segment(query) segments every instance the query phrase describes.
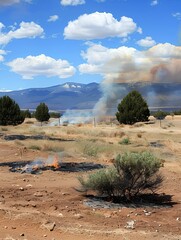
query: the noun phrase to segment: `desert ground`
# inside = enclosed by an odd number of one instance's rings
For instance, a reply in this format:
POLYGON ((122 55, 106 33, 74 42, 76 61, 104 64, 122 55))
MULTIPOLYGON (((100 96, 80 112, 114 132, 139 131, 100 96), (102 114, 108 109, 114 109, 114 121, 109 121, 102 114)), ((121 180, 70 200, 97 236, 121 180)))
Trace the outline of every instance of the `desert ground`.
POLYGON ((113 240, 136 240, 151 239, 177 240, 181 239, 181 122, 181 116, 168 117, 160 123, 152 118, 150 124, 138 123, 132 126, 120 125, 109 118, 93 127, 93 123, 63 126, 50 126, 46 124, 42 126, 33 119, 27 119, 21 126, 0 126, 0 239, 6 239, 39 240, 44 239, 53 240, 113 240), (100 166, 109 166, 116 155, 127 151, 149 151, 164 161, 164 167, 160 169, 164 177, 163 185, 158 189, 158 194, 170 197, 171 201, 167 204, 159 206, 152 205, 138 206, 132 205, 128 206, 91 202, 89 198, 77 190, 80 186, 78 176, 86 176, 100 166), (119 144, 125 138, 129 139, 130 144, 119 144), (42 164, 44 161, 46 166, 40 169, 36 164, 42 164), (30 171, 31 162, 36 163, 30 171), (53 164, 57 163, 57 158, 59 166, 55 168, 53 164))

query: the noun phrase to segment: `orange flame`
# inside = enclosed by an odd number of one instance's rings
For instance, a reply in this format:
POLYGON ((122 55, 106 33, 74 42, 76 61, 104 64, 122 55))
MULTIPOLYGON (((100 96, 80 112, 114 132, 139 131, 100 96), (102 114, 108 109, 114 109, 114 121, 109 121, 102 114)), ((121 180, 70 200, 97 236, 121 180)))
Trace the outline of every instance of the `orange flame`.
POLYGON ((46 166, 50 167, 54 167, 56 169, 60 168, 60 165, 58 155, 55 155, 53 160, 52 163, 47 164, 46 166))

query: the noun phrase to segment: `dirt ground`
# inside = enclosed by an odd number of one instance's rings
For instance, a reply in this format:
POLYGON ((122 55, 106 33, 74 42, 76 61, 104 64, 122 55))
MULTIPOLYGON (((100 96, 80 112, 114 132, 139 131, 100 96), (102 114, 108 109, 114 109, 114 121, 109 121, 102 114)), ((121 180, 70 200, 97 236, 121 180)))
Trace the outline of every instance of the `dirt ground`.
MULTIPOLYGON (((10 171, 11 167, 18 162, 31 161, 39 157, 48 158, 50 151, 46 151, 41 149, 33 149, 28 147, 28 140, 15 140, 9 141, 4 138, 5 135, 22 133, 29 134, 33 132, 26 129, 32 127, 31 124, 26 124, 23 131, 21 126, 14 127, 1 128, 0 149, 0 239, 6 239, 39 240, 44 239, 53 240, 99 240, 130 240, 135 239, 144 240, 158 240, 162 239, 167 240, 181 240, 181 121, 181 117, 174 116, 174 119, 169 118, 163 121, 161 128, 158 122, 151 124, 138 124, 134 126, 103 125, 89 126, 89 130, 97 132, 102 131, 106 132, 121 131, 123 135, 130 138, 131 144, 128 146, 122 146, 118 143, 120 137, 108 135, 103 137, 95 136, 94 141, 98 138, 100 144, 101 140, 109 149, 114 148, 114 155, 118 153, 119 146, 121 151, 128 149, 136 151, 147 150, 153 152, 159 157, 164 160, 164 166, 161 170, 164 177, 163 185, 158 193, 172 196, 171 206, 157 208, 149 206, 142 207, 98 208, 88 207, 84 203, 87 199, 84 195, 74 189, 79 187, 77 177, 81 175, 86 175, 90 171, 73 172, 75 171, 53 171, 50 169, 45 171, 37 172, 37 174, 14 172, 10 171), (128 222, 134 221, 134 229, 126 228, 128 222)), ((73 149, 73 143, 71 142, 64 146, 67 153, 70 148, 71 154, 66 154, 61 161, 65 163, 72 162, 72 163, 91 162, 102 164, 110 164, 111 160, 111 153, 103 154, 92 156, 81 154, 75 149, 73 149)), ((74 139, 76 143, 81 139, 87 139, 85 126, 73 126, 78 129, 78 133, 73 132, 72 127, 67 126, 65 127, 56 127, 57 136, 65 137, 74 139)), ((39 128, 36 129, 37 133, 43 129, 45 135, 50 134, 48 128, 39 128)), ((51 145, 55 143, 51 141, 51 145)))

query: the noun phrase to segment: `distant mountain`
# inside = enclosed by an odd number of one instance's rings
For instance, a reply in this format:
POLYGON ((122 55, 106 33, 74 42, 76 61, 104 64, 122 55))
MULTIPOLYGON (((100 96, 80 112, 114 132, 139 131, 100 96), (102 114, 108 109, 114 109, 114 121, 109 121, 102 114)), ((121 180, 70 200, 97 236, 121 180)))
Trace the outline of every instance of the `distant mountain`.
POLYGON ((16 91, 6 92, 0 92, 0 96, 8 95, 18 103, 21 109, 35 109, 40 102, 43 102, 47 104, 50 110, 82 109, 92 109, 102 96, 106 103, 109 108, 113 108, 114 114, 117 107, 117 105, 126 94, 130 91, 134 89, 138 90, 142 95, 148 103, 149 107, 170 109, 177 108, 181 109, 181 83, 161 83, 139 84, 141 83, 131 84, 124 83, 120 84, 115 84, 104 88, 104 93, 102 93, 100 85, 98 83, 94 83, 84 84, 72 82, 68 82, 61 85, 43 88, 34 88, 16 91))
POLYGON ((73 83, 69 82, 64 84, 50 87, 42 88, 33 88, 22 90, 7 92, 0 92, 0 97, 7 95, 16 101, 19 105, 21 109, 35 109, 40 102, 46 103, 51 110, 55 110, 78 109, 92 109, 95 104, 101 96, 101 92, 99 88, 99 83, 93 83, 87 84, 73 83))

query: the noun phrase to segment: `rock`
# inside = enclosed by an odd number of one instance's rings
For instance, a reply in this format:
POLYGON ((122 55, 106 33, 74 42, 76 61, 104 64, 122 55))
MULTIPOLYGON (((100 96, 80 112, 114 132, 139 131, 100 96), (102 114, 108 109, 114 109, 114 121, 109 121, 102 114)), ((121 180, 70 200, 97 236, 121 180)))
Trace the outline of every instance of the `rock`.
POLYGON ((26 187, 32 187, 32 184, 27 184, 26 187))
POLYGON ((63 214, 61 213, 59 213, 58 216, 63 218, 63 214))
POLYGON ((46 229, 50 231, 53 231, 56 225, 55 222, 48 222, 50 221, 43 223, 41 226, 42 229, 46 229))
POLYGON ((61 194, 65 196, 70 195, 69 193, 65 192, 64 192, 61 194))
POLYGON ((177 216, 176 221, 180 221, 180 218, 178 217, 177 216))
POLYGON ((145 215, 147 216, 149 216, 153 213, 149 212, 146 212, 145 215))
POLYGON ((106 218, 111 218, 111 214, 109 214, 105 213, 104 216, 106 218))
POLYGON ((74 217, 78 219, 84 218, 83 217, 83 215, 79 214, 74 214, 74 217))
POLYGON ((132 220, 126 223, 128 224, 125 226, 125 228, 130 229, 135 229, 134 224, 136 223, 134 222, 136 221, 132 220))
POLYGON ((35 194, 34 192, 34 196, 39 197, 43 197, 43 194, 40 192, 36 192, 35 194))
POLYGON ((24 233, 21 233, 20 236, 24 236, 24 233))
POLYGON ((19 190, 24 191, 24 188, 22 187, 20 187, 19 190))

